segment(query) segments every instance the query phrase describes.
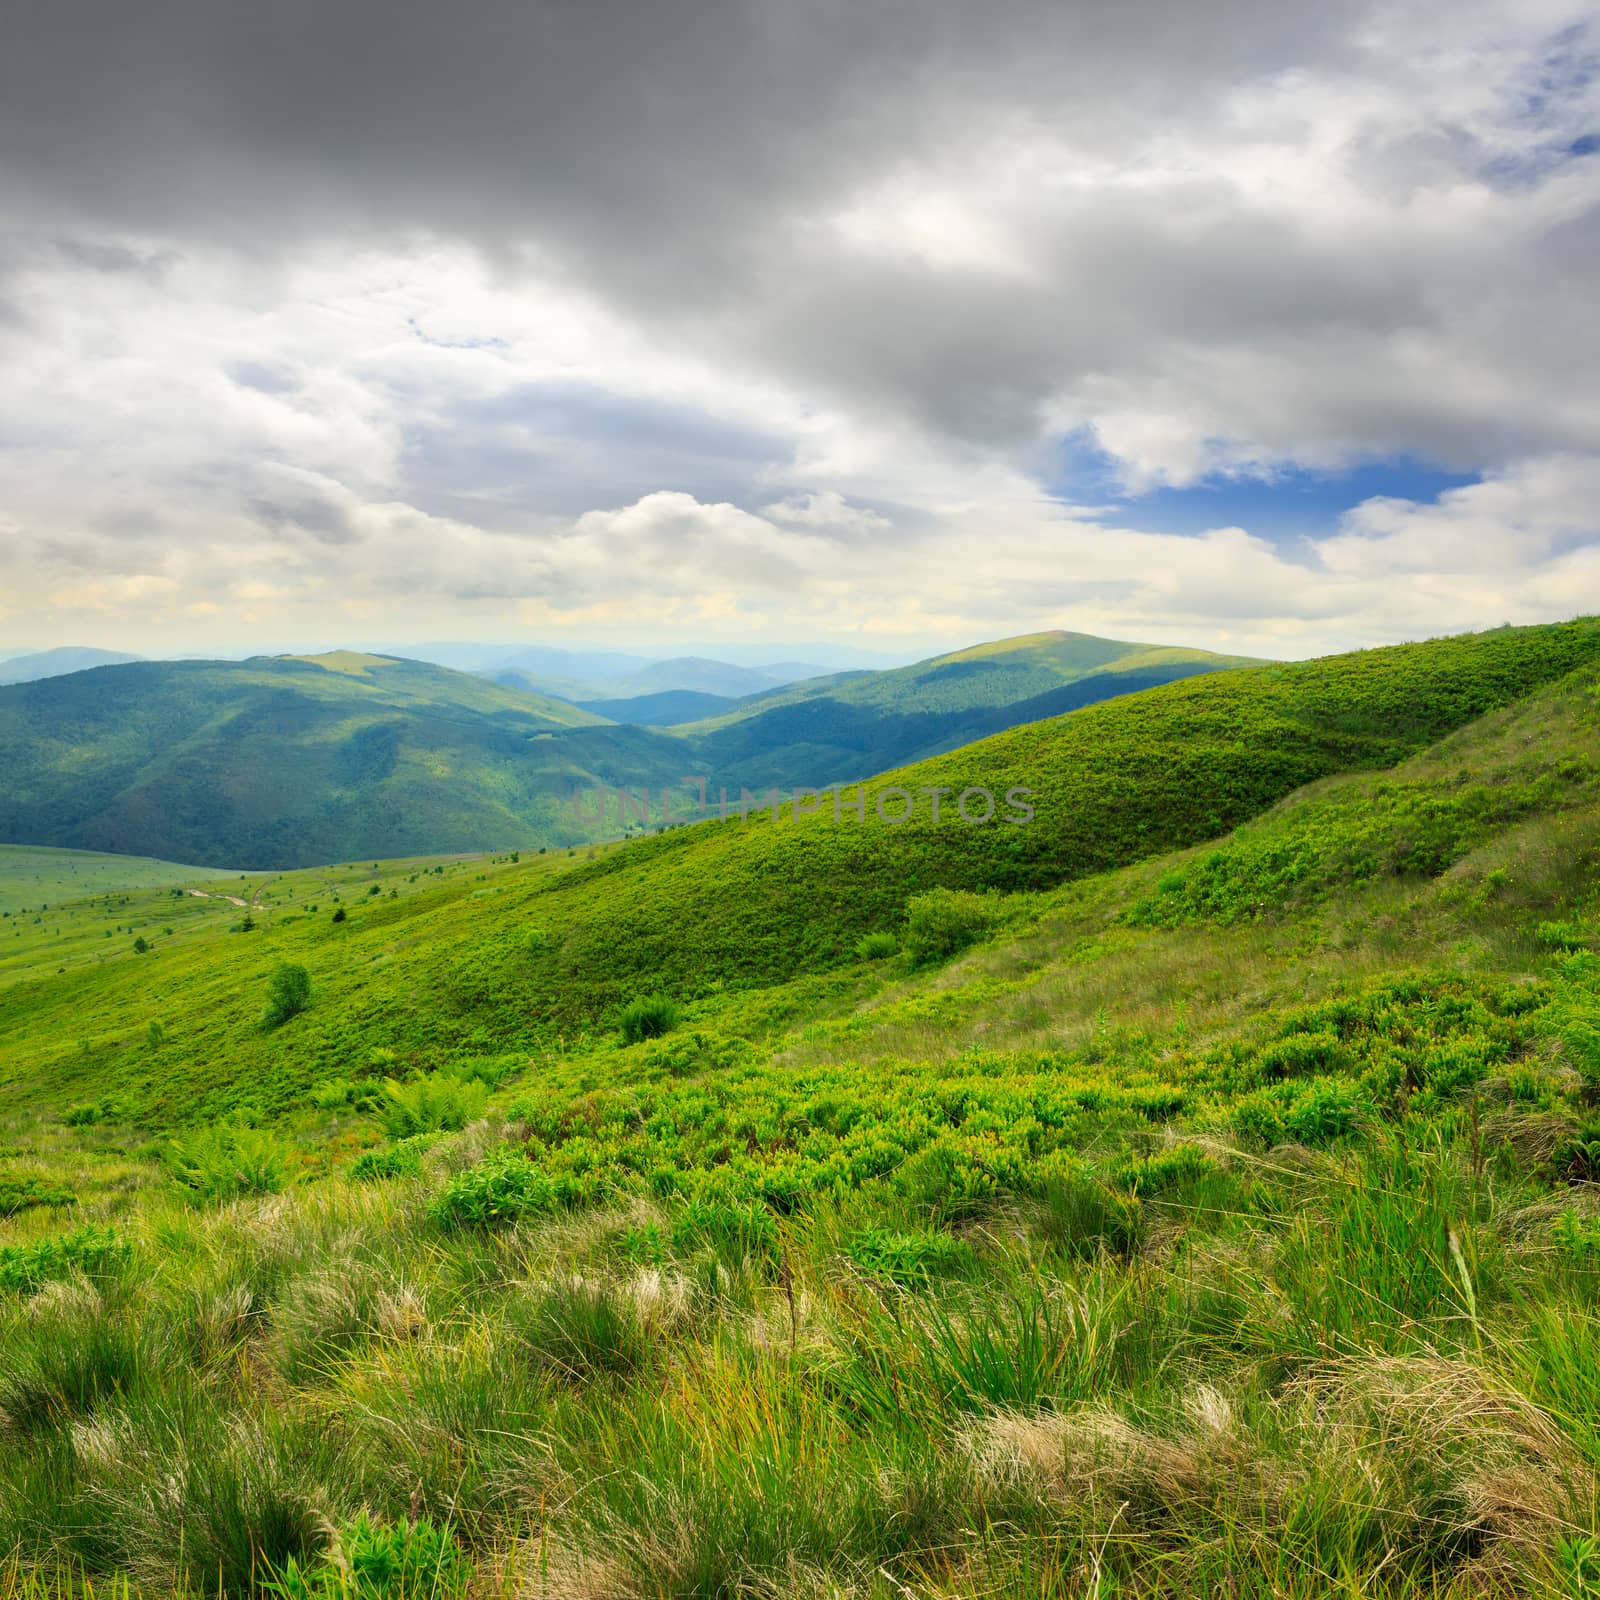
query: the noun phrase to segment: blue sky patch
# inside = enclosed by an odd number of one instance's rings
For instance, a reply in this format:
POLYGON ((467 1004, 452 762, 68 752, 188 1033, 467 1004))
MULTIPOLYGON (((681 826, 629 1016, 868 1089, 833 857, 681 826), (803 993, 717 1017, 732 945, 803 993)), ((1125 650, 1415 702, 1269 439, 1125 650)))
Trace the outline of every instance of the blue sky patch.
POLYGON ((1065 443, 1061 473, 1049 492, 1066 502, 1101 507, 1101 519, 1162 533, 1199 534, 1213 528, 1235 526, 1278 544, 1331 534, 1343 513, 1369 499, 1381 496, 1430 503, 1445 492, 1481 481, 1478 473, 1451 472, 1410 456, 1366 460, 1337 471, 1316 471, 1293 467, 1276 470, 1270 477, 1216 474, 1186 488, 1166 487, 1131 496, 1120 489, 1115 461, 1088 441, 1075 437, 1065 443))

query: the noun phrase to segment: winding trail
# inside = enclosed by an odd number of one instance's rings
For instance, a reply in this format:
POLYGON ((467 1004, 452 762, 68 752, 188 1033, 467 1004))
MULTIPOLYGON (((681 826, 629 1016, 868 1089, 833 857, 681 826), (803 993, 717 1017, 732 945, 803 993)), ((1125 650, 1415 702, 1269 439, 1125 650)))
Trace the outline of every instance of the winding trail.
POLYGON ((261 905, 260 890, 256 892, 255 898, 251 901, 229 894, 208 892, 190 888, 187 892, 190 896, 200 898, 213 898, 225 900, 237 907, 245 909, 259 909, 261 905))

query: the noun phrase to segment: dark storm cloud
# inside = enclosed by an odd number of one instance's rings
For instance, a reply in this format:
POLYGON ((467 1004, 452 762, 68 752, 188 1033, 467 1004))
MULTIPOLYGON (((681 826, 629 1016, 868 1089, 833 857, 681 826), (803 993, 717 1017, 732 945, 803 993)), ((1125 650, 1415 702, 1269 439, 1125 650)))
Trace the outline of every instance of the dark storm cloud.
POLYGON ((309 229, 432 229, 557 258, 630 297, 714 305, 773 216, 974 125, 988 112, 1038 116, 1098 139, 1202 99, 1222 83, 1336 50, 1353 8, 1241 0, 1200 8, 1179 0, 1139 0, 1114 6, 1011 0, 982 5, 929 1, 696 0, 664 5, 597 0, 550 4, 215 0, 21 0, 11 6, 0 68, 0 144, 11 199, 121 227, 281 243, 309 229))
MULTIPOLYGON (((1558 178, 1548 155, 1575 147, 1563 109, 1585 93, 1586 29, 1558 29, 1501 97, 1510 141, 1445 114, 1396 128, 1412 47, 1435 33, 1424 6, 1381 0, 1287 7, 1277 1, 843 0, 627 0, 441 5, 413 0, 148 0, 15 0, 0 69, 0 196, 23 221, 241 248, 260 261, 326 240, 398 250, 427 237, 470 241, 514 281, 529 272, 593 295, 655 337, 839 405, 886 410, 936 434, 1013 450, 1036 433, 1043 407, 1062 399, 1077 426, 1128 406, 1135 388, 1160 381, 1198 438, 1245 436, 1245 455, 1292 453, 1300 420, 1281 428, 1287 383, 1270 372, 1231 375, 1237 388, 1264 394, 1259 420, 1217 388, 1217 351, 1270 347, 1276 368, 1343 354, 1400 399, 1398 436, 1346 423, 1337 372, 1324 405, 1306 402, 1312 454, 1447 445, 1457 460, 1499 450, 1504 395, 1484 383, 1465 416, 1392 358, 1395 339, 1477 314, 1485 286, 1452 300, 1455 242, 1388 218, 1354 218, 1347 239, 1319 226, 1316 197, 1295 208, 1281 179, 1259 187, 1215 160, 1306 137, 1315 117, 1288 93, 1266 129, 1230 122, 1230 96, 1301 72, 1390 88, 1389 110, 1349 118, 1349 176, 1398 207, 1422 185, 1446 192, 1501 165, 1558 178), (955 176, 977 208, 995 206, 1017 273, 840 242, 838 216, 882 204, 881 186, 936 187, 955 176), (985 169, 1008 139, 1052 150, 1030 186, 989 185, 985 169), (1123 183, 1157 132, 1171 142, 1160 183, 1123 183)), ((1565 383, 1542 398, 1527 432, 1550 448, 1572 448, 1589 420, 1565 383)), ((72 246, 94 263, 166 259, 117 242, 72 246)), ((1493 261, 1483 272, 1517 295, 1538 263, 1493 261)), ((1584 219, 1550 215, 1532 225, 1586 237, 1584 219)))

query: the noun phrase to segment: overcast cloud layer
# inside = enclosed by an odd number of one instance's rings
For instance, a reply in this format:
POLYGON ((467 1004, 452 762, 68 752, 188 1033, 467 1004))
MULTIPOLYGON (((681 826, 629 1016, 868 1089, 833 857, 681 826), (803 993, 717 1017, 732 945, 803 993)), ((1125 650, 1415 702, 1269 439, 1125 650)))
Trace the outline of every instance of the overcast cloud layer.
POLYGON ((0 643, 99 643, 155 653, 388 637, 842 639, 927 648, 1051 626, 1286 655, 1600 608, 1600 23, 1566 0, 1289 6, 1261 0, 950 4, 950 0, 685 0, 675 5, 308 0, 8 0, 0 74, 0 643), (1342 472, 1378 458, 1428 463, 1468 478, 1436 498, 1369 498, 1292 539, 1275 526, 1268 493, 1256 525, 1173 533, 1139 497, 1239 477, 1342 472))

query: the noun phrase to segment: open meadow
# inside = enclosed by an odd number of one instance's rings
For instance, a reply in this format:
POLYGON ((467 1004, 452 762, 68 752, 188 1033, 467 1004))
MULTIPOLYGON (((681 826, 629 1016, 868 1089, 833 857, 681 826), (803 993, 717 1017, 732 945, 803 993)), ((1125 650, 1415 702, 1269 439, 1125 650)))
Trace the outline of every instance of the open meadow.
POLYGON ((372 861, 276 874, 130 880, 0 922, 0 1596, 180 1594, 598 1600, 969 1597, 1570 1597, 1600 1589, 1600 633, 1590 622, 1199 677, 1006 733, 880 781, 907 787, 1030 784, 1035 826, 753 816, 575 852, 372 861))

